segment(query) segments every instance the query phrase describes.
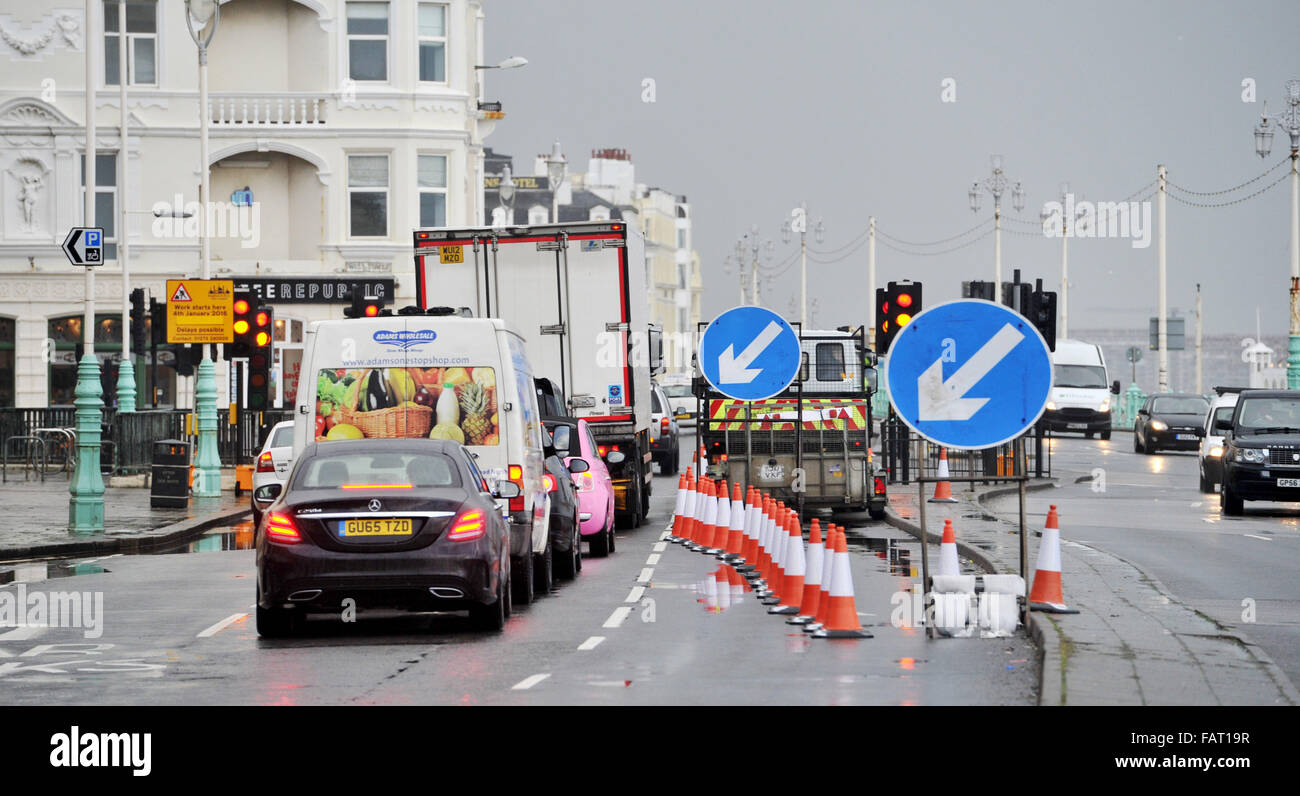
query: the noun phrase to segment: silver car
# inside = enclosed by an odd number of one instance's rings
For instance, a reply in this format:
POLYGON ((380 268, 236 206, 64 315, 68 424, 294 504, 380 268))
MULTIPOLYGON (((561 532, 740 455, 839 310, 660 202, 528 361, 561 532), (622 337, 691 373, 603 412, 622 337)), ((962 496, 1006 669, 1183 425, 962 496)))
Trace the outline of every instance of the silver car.
POLYGON ((283 488, 289 472, 292 456, 293 421, 279 422, 272 427, 257 458, 253 476, 251 504, 255 526, 260 524, 263 511, 272 503, 283 488), (269 485, 278 485, 279 489, 267 490, 260 489, 269 485))

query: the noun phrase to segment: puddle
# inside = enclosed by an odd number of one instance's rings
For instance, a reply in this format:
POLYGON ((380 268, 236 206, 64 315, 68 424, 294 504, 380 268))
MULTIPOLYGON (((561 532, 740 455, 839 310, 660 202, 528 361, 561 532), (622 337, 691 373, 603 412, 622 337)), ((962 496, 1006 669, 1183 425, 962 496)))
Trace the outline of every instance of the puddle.
POLYGON ((853 535, 847 538, 847 545, 851 548, 857 547, 867 550, 886 563, 888 574, 894 575, 913 576, 917 573, 911 557, 914 551, 903 545, 913 546, 917 544, 916 540, 906 540, 878 537, 865 537, 853 535))
POLYGON ((744 599, 744 595, 752 590, 747 581, 731 565, 723 565, 694 585, 697 599, 707 613, 714 614, 721 613, 738 604, 744 599))
POLYGON ((251 520, 246 520, 226 529, 215 529, 204 534, 196 539, 173 548, 157 551, 157 554, 184 554, 254 549, 254 527, 251 520))
POLYGON ((106 573, 111 571, 95 563, 82 563, 63 561, 39 561, 15 565, 0 571, 0 586, 12 583, 33 583, 82 575, 106 573))

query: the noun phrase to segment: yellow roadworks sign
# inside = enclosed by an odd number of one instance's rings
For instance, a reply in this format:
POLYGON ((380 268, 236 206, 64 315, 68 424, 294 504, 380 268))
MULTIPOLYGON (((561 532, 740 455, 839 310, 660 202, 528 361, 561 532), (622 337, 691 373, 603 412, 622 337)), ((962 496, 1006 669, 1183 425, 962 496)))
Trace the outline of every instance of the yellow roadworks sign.
POLYGON ((187 344, 233 343, 232 323, 233 319, 233 280, 167 280, 167 343, 187 344))

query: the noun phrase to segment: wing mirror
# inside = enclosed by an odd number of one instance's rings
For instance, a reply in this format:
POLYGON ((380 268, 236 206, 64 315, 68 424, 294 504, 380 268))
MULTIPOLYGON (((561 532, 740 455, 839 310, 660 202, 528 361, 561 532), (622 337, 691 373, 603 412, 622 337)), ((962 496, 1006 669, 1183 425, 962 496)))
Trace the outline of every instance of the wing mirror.
POLYGON ((503 498, 507 499, 519 497, 522 493, 520 486, 516 483, 512 481, 498 481, 492 492, 493 498, 503 498))
POLYGON ((585 459, 579 458, 574 458, 569 461, 567 466, 570 472, 574 474, 590 471, 590 465, 585 459))
POLYGON ((1119 395, 1121 391, 1120 380, 1116 380, 1112 382, 1110 388, 1110 392, 1115 395, 1119 395))
POLYGON ((1231 431, 1232 427, 1232 422, 1231 418, 1222 418, 1214 420, 1213 430, 1225 432, 1231 431))
POLYGON ((272 501, 280 495, 282 491, 282 485, 277 483, 260 486, 254 492, 254 498, 259 501, 267 502, 272 501))

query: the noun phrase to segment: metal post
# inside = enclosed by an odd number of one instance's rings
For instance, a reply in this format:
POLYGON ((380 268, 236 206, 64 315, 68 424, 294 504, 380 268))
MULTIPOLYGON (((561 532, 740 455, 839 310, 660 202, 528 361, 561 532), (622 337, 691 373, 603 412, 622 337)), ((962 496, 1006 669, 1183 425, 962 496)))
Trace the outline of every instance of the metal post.
POLYGON ((930 591, 930 579, 928 557, 928 531, 926 523, 926 507, 925 486, 923 482, 918 482, 918 498, 922 568, 922 605, 927 637, 934 638, 934 632, 928 607, 930 591))
POLYGON ((869 325, 869 346, 872 351, 876 351, 876 337, 877 331, 874 326, 876 314, 876 285, 875 226, 876 220, 874 216, 870 216, 868 234, 868 278, 867 299, 870 309, 867 316, 869 325))
POLYGON ((1158 165, 1158 191, 1157 195, 1158 223, 1158 313, 1157 321, 1158 365, 1158 392, 1169 392, 1169 369, 1167 339, 1167 278, 1166 255, 1166 213, 1167 173, 1165 165, 1158 165))
POLYGON ((1199 394, 1203 393, 1202 352, 1202 298, 1199 282, 1196 286, 1196 337, 1195 348, 1196 352, 1195 371, 1195 392, 1199 394))
POLYGON ((128 122, 127 86, 128 80, 126 22, 126 0, 118 0, 118 11, 120 142, 118 157, 117 199, 119 204, 118 245, 118 257, 121 269, 122 299, 122 353, 117 382, 117 412, 122 413, 131 413, 135 411, 137 399, 137 387, 131 349, 129 254, 127 202, 128 122))
POLYGON ((806 242, 807 226, 806 205, 802 202, 800 207, 805 209, 800 233, 801 257, 801 285, 800 300, 801 312, 800 316, 801 330, 808 326, 807 311, 807 273, 806 242))
POLYGON ((1001 232, 1000 209, 1000 193, 995 198, 995 263, 994 286, 994 301, 999 304, 1002 303, 1002 281, 1001 276, 1002 272, 1001 259, 1001 232))
POLYGON ((1300 389, 1300 172, 1297 165, 1300 152, 1296 147, 1296 140, 1293 135, 1292 140, 1291 167, 1291 220, 1290 251, 1291 266, 1288 365, 1287 380, 1289 389, 1300 389))
MULTIPOLYGON (((100 469, 100 449, 103 396, 99 363, 94 351, 95 331, 94 267, 86 266, 85 271, 85 301, 83 325, 84 353, 78 365, 78 376, 75 394, 77 429, 77 456, 75 476, 70 487, 69 519, 71 531, 75 534, 103 533, 104 527, 104 485, 100 469)), ((96 184, 95 95, 97 26, 93 21, 97 3, 85 0, 85 144, 83 226, 95 226, 95 192, 96 184)))
POLYGON ((1062 254, 1061 277, 1060 308, 1060 322, 1059 337, 1063 339, 1068 338, 1068 222, 1067 213, 1062 205, 1062 254))

